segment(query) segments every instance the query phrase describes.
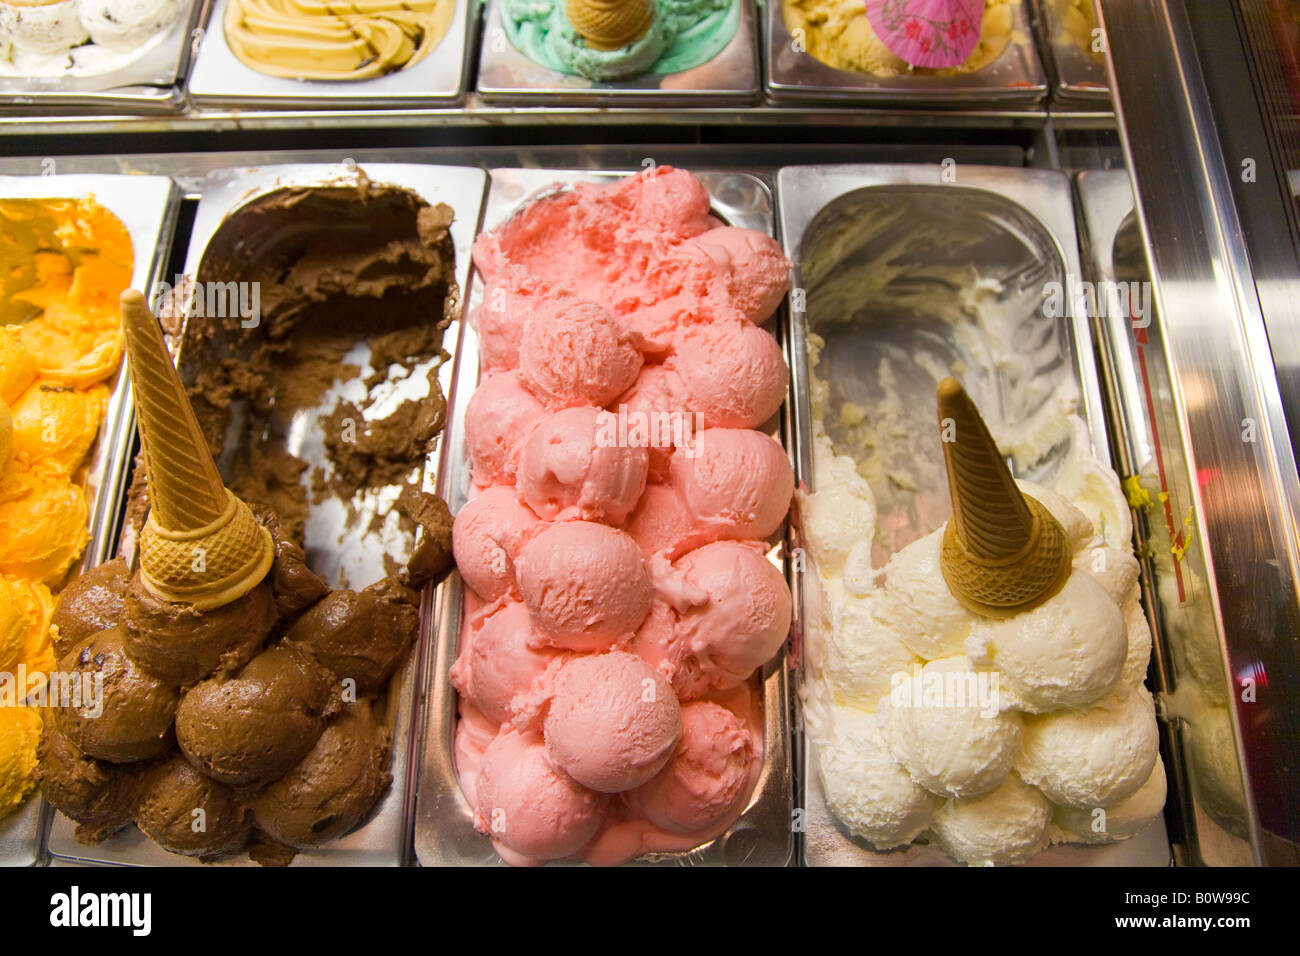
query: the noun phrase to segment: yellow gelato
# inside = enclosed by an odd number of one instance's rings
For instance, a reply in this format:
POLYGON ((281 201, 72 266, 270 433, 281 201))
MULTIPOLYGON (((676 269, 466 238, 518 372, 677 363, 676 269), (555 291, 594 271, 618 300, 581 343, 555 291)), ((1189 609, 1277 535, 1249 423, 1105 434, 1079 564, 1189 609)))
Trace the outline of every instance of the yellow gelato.
POLYGON ((16 467, 25 468, 40 464, 45 472, 70 477, 85 459, 97 436, 107 403, 108 389, 101 384, 84 390, 39 381, 26 390, 12 408, 13 454, 16 467))
POLYGON ((37 760, 36 751, 42 727, 42 718, 37 710, 23 706, 0 707, 0 818, 7 816, 19 807, 35 786, 34 776, 37 760))
POLYGON ((975 72, 991 64, 1000 57, 1012 39, 1014 24, 1013 7, 1022 0, 986 0, 980 40, 971 55, 959 67, 942 69, 913 67, 891 52, 873 31, 868 21, 863 0, 782 0, 785 23, 795 42, 816 59, 834 68, 885 78, 908 74, 948 76, 975 72))
POLYGON ((13 434, 13 418, 11 410, 8 404, 4 399, 0 397, 0 470, 6 466, 12 456, 13 434))
POLYGON ((31 472, 15 470, 11 467, 0 481, 0 574, 26 578, 53 586, 60 584, 69 568, 80 556, 88 540, 87 528, 88 506, 83 489, 65 478, 39 471, 31 472))
POLYGON ((232 0, 227 5, 224 24, 227 43, 238 58, 249 67, 267 75, 304 80, 353 80, 370 78, 401 70, 423 59, 438 45, 450 24, 456 0, 343 0, 334 4, 313 0, 232 0))
POLYGON ((1065 38, 1063 42, 1072 43, 1099 63, 1105 63, 1105 48, 1095 49, 1094 45, 1100 45, 1099 41, 1094 39, 1094 32, 1098 27, 1093 0, 1051 0, 1057 22, 1065 38))
POLYGON ((0 200, 0 273, 3 277, 5 298, 0 304, 5 321, 21 323, 20 341, 43 378, 61 384, 84 388, 106 378, 116 370, 123 352, 117 298, 130 283, 134 260, 129 234, 121 222, 93 199, 0 200))
POLYGON ((37 371, 35 363, 22 345, 19 326, 0 327, 0 398, 11 406, 36 377, 37 371))
POLYGON ((55 667, 55 659, 47 634, 49 622, 53 609, 53 597, 45 585, 28 580, 12 578, 0 575, 0 673, 15 675, 20 664, 25 665, 28 673, 47 672, 55 667))

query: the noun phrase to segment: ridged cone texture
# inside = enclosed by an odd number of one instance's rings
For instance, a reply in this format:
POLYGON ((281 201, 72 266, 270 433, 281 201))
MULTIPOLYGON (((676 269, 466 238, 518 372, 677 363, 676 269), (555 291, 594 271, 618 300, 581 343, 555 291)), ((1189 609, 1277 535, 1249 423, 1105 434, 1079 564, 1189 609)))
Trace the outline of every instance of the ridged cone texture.
POLYGON ((267 575, 274 556, 273 541, 245 503, 226 490, 163 340, 159 325, 141 293, 129 289, 121 295, 122 322, 147 473, 151 510, 140 539, 141 576, 145 587, 162 600, 193 605, 201 611, 221 606, 247 593, 267 575))
POLYGON ((947 377, 938 386, 938 413, 941 435, 954 439, 942 441, 953 511, 942 541, 941 570, 954 598, 970 611, 987 617, 1003 618, 1032 609, 1054 596, 1064 585, 1071 571, 1070 549, 1065 530, 1040 502, 1020 491, 973 401, 956 380, 947 377))
POLYGON ((625 46, 645 34, 652 22, 655 14, 654 0, 566 0, 566 17, 590 47, 603 51, 612 51, 625 46))

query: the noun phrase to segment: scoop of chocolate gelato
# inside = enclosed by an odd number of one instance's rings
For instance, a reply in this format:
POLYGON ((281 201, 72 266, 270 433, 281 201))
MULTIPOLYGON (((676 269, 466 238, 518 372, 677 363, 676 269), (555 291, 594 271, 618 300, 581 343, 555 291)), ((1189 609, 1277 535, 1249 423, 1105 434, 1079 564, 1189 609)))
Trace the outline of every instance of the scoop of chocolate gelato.
POLYGON ((238 599, 218 608, 201 612, 189 605, 167 602, 152 595, 143 585, 138 572, 132 579, 125 603, 126 649, 133 658, 158 677, 176 685, 192 684, 214 673, 231 673, 247 663, 261 648, 276 621, 276 609, 271 582, 266 580, 238 599))
POLYGON ((141 779, 138 766, 115 764, 90 757, 77 748, 56 726, 52 714, 47 713, 37 752, 38 760, 36 778, 45 800, 78 824, 75 837, 82 843, 96 844, 129 823, 134 815, 140 794, 141 779))
POLYGON ((265 790, 252 804, 256 826, 278 842, 297 847, 319 846, 351 831, 369 812, 393 779, 386 769, 389 744, 387 734, 376 725, 368 702, 349 705, 325 728, 313 749, 299 764, 265 790))
POLYGON ((407 564, 405 575, 406 582, 412 587, 418 589, 448 570, 453 564, 451 537, 453 520, 445 501, 441 498, 408 485, 403 487, 397 502, 398 508, 424 530, 407 564))
POLYGON ((130 572, 124 559, 116 558, 79 575, 61 592, 50 621, 55 654, 61 658, 71 651, 77 644, 97 633, 119 625, 122 620, 125 596, 129 586, 130 572))
POLYGON ((319 601, 330 589, 328 583, 307 566, 305 552, 288 534, 277 514, 269 509, 259 509, 258 518, 271 534, 275 551, 275 558, 270 577, 277 611, 280 618, 287 618, 319 601))
POLYGON ((330 593, 302 615, 285 636, 285 642, 308 647, 318 662, 332 671, 339 680, 354 680, 357 696, 375 695, 386 686, 413 641, 418 625, 418 596, 391 578, 386 578, 361 591, 337 590, 330 593))
POLYGON ((337 702, 329 673, 312 659, 309 653, 289 645, 276 645, 260 653, 235 675, 207 680, 193 687, 182 700, 176 718, 176 736, 184 753, 197 768, 218 781, 239 786, 274 779, 299 762, 313 748, 337 702))
POLYGON ((89 756, 116 763, 132 762, 162 755, 174 746, 173 726, 180 697, 175 687, 158 679, 135 662, 124 650, 125 631, 115 626, 80 643, 60 661, 49 690, 52 704, 57 699, 67 700, 66 706, 51 706, 55 723, 68 740, 89 756))
POLYGON ((141 830, 164 849, 183 855, 210 858, 239 850, 247 844, 252 830, 252 818, 247 804, 237 791, 210 778, 194 768, 179 753, 148 775, 135 820, 141 830))

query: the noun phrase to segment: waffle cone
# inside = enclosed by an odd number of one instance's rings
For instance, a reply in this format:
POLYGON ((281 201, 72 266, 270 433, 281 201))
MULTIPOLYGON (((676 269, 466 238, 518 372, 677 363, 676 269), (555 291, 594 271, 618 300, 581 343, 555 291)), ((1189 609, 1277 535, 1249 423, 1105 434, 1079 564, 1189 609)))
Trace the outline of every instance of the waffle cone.
POLYGON ((140 434, 144 452, 151 509, 140 539, 141 582, 158 598, 207 610, 231 602, 256 586, 269 570, 275 553, 269 533, 257 522, 248 506, 225 488, 162 338, 161 329, 140 293, 129 289, 121 296, 121 311, 140 434))
POLYGON ((1040 502, 1020 491, 974 403, 957 381, 949 377, 938 385, 939 427, 951 419, 954 440, 943 442, 953 513, 943 536, 940 568, 954 598, 970 611, 991 618, 1003 618, 1032 609, 1052 597, 1063 587, 1071 571, 1070 549, 1065 530, 1040 502))
POLYGON ((602 51, 612 51, 625 46, 645 34, 652 22, 656 12, 653 0, 567 0, 565 11, 569 21, 590 47, 602 51))

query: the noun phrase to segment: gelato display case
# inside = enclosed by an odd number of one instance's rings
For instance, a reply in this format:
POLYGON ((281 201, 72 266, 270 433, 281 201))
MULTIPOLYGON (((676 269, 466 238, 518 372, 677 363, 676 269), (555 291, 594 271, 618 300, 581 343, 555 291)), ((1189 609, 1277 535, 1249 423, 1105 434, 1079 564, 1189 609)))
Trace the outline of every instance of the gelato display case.
MULTIPOLYGON (((0 606, 0 711, 9 658, 93 674, 110 665, 157 690, 157 707, 101 701, 127 715, 102 731, 64 702, 40 723, 0 713, 0 864, 79 866, 838 866, 1213 867, 1300 865, 1300 476, 1294 451, 1300 410, 1300 204, 1300 8, 1286 0, 960 0, 982 23, 972 54, 955 67, 911 65, 880 16, 910 4, 811 0, 431 0, 322 6, 293 0, 122 3, 129 30, 89 0, 0 0, 0 198, 91 198, 121 217, 136 248, 128 300, 96 452, 87 459, 86 582, 60 577, 20 615, 0 606), (224 495, 248 507, 251 589, 210 608, 170 596, 164 579, 206 574, 206 546, 163 565, 161 545, 213 534, 224 495), (201 666, 173 667, 177 619, 260 606, 201 666), (603 424, 635 412, 696 417, 700 434, 637 451, 603 424), (39 55, 15 14, 65 25, 39 55), (190 795, 230 840, 183 827, 190 795), (285 704, 282 722, 233 702, 246 692, 285 704), (199 503, 182 528, 169 501, 188 480, 199 503), (958 682, 978 695, 954 705, 925 689, 958 682), (144 51, 125 67, 89 48, 131 45, 144 51)), ((54 319, 85 249, 59 264, 55 226, 0 236, 0 254, 21 265, 0 291, 0 587, 21 578, 20 492, 45 476, 20 445, 26 370, 21 329, 54 319)))

